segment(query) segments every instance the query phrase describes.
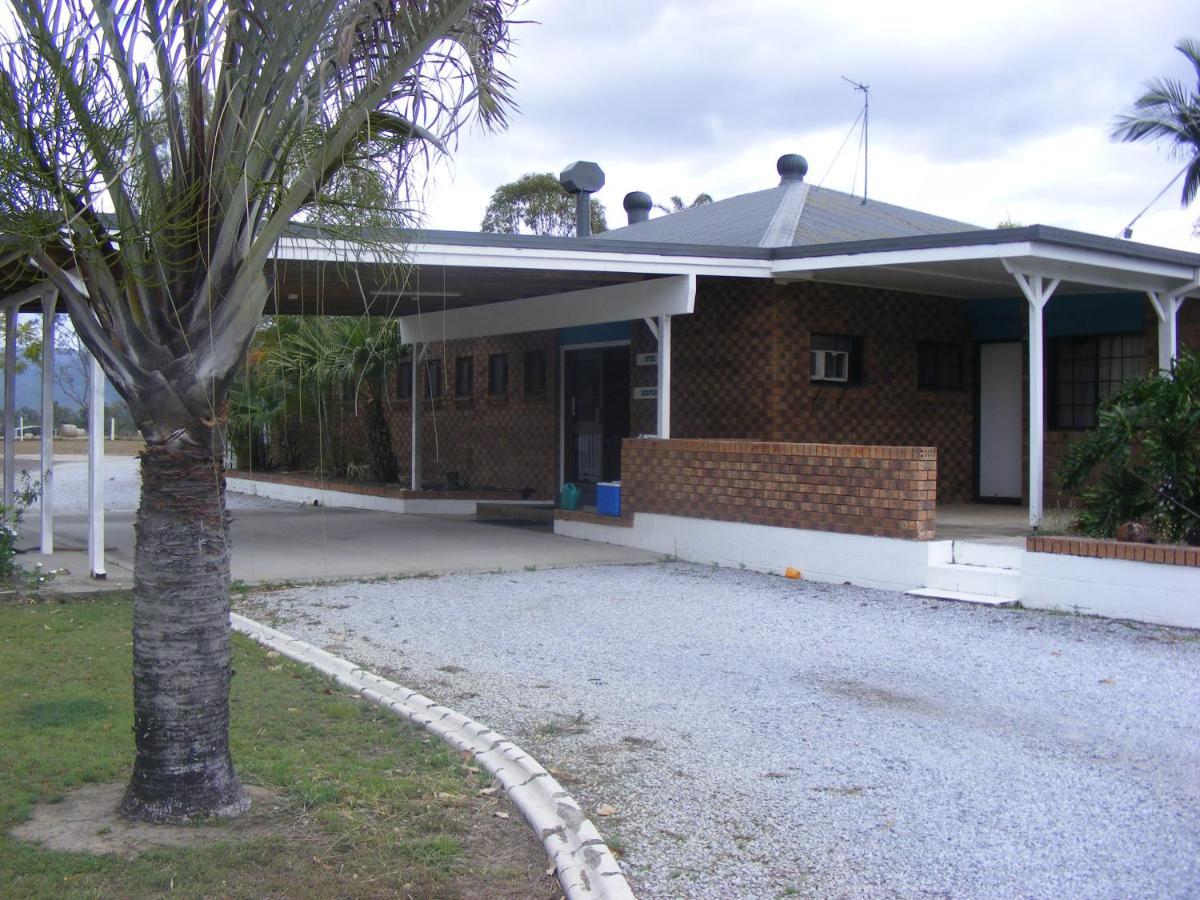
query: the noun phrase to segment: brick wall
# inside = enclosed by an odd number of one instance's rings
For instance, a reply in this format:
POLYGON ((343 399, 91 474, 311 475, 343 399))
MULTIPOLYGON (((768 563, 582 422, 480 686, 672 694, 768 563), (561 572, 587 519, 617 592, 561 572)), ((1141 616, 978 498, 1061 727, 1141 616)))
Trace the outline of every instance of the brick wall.
POLYGON ((933 539, 937 488, 937 453, 929 447, 892 447, 726 440, 630 439, 624 442, 622 474, 622 513, 645 512, 766 525, 923 540, 933 539))
MULTIPOLYGON (((531 489, 535 497, 553 497, 557 487, 559 383, 557 337, 553 330, 433 344, 425 359, 442 359, 442 395, 437 401, 423 400, 421 428, 423 480, 430 485, 447 483, 450 473, 474 487, 518 491, 531 489), (540 350, 546 355, 546 390, 529 396, 525 390, 524 356, 527 350, 540 350), (488 368, 490 354, 508 353, 509 377, 508 392, 502 396, 488 395, 488 368), (471 357, 474 371, 472 394, 464 398, 455 396, 455 361, 462 356, 471 357)), ((402 473, 408 477, 411 458, 411 401, 394 399, 388 418, 402 473)), ((419 386, 423 398, 428 397, 423 371, 419 386)))
MULTIPOLYGON (((440 398, 429 401, 424 367, 418 383, 422 406, 421 436, 423 482, 428 486, 445 487, 453 476, 473 489, 524 493, 535 498, 552 498, 557 490, 558 419, 559 392, 556 332, 549 331, 433 344, 425 358, 442 360, 442 389, 440 398), (525 350, 542 350, 546 361, 546 382, 544 392, 526 394, 524 364, 525 350), (508 391, 500 396, 489 395, 488 370, 490 354, 508 353, 508 391), (469 396, 455 397, 455 360, 464 356, 472 358, 473 388, 469 396)), ((311 470, 318 466, 320 440, 337 447, 331 462, 366 463, 365 416, 357 415, 353 401, 336 395, 329 400, 327 419, 323 423, 314 408, 288 417, 287 432, 297 447, 297 467, 311 470)), ((401 483, 410 483, 412 400, 398 398, 398 373, 393 371, 387 378, 386 414, 398 463, 401 483)))
MULTIPOLYGON (((897 446, 932 446, 938 451, 938 495, 945 502, 966 502, 974 496, 974 351, 963 301, 868 289, 816 284, 779 285, 747 280, 704 280, 700 285, 694 314, 673 319, 672 437, 684 438, 738 438, 790 442, 831 442, 897 446), (841 334, 861 338, 864 356, 861 386, 810 382, 809 350, 811 333, 841 334), (917 388, 917 345, 921 340, 954 343, 960 346, 962 383, 957 390, 927 391, 917 388)), ((633 431, 654 431, 653 425, 633 431)))
MULTIPOLYGON (((746 279, 700 279, 695 314, 673 319, 672 435, 677 438, 736 439, 789 442, 844 442, 891 446, 930 446, 938 451, 938 496, 946 503, 970 501, 974 495, 975 386, 976 360, 963 301, 910 294, 812 283, 784 285, 746 279), (815 332, 862 337, 864 360, 862 386, 815 384, 809 381, 810 335, 815 332), (917 342, 925 340, 958 343, 962 353, 962 386, 956 391, 921 391, 916 386, 917 342)), ((434 404, 424 400, 423 451, 425 480, 443 485, 451 472, 474 487, 532 488, 537 496, 552 496, 557 487, 559 464, 559 352, 554 331, 436 344, 430 354, 443 360, 443 396, 434 404), (536 347, 547 353, 546 393, 529 398, 524 393, 523 354, 536 347), (487 396, 487 358, 496 351, 509 353, 509 393, 501 399, 487 396), (475 359, 474 392, 468 400, 453 397, 455 358, 469 354, 475 359)), ((334 401, 326 425, 346 447, 345 455, 363 461, 362 432, 351 405, 334 401)), ((1081 432, 1046 430, 1046 497, 1049 505, 1068 501, 1058 491, 1055 473, 1063 454, 1081 432)), ((389 416, 401 472, 408 477, 411 404, 392 395, 389 416)), ((657 352, 657 345, 644 323, 635 322, 631 334, 632 387, 655 385, 656 368, 636 365, 637 353, 657 352)), ((1200 349, 1200 299, 1185 302, 1179 317, 1181 343, 1200 349)), ((631 399, 631 435, 656 432, 656 402, 631 399)), ((317 417, 309 409, 295 431, 305 448, 300 465, 316 466, 317 417)), ((1146 302, 1146 367, 1153 367, 1156 356, 1156 321, 1146 302)))

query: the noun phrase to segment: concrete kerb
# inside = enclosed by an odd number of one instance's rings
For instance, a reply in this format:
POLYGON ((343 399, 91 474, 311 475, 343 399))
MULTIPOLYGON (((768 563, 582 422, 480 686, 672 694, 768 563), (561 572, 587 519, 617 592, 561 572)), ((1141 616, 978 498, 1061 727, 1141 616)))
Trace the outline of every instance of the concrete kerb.
POLYGON ((570 900, 633 900, 634 896, 613 855, 579 805, 540 764, 520 748, 486 726, 402 686, 378 676, 328 652, 234 612, 230 615, 232 628, 260 644, 334 678, 337 683, 429 731, 458 750, 471 752, 484 769, 494 777, 540 839, 555 865, 563 891, 570 900))

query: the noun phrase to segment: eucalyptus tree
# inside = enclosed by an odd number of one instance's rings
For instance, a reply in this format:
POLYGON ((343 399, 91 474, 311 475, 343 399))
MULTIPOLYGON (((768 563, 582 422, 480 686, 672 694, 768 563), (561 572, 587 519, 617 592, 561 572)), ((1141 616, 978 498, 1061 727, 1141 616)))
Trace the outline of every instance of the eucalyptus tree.
POLYGON ((1165 143, 1172 157, 1184 160, 1181 204, 1186 207, 1200 194, 1200 42, 1185 37, 1176 44, 1176 48, 1192 68, 1195 79, 1195 86, 1170 78, 1156 78, 1146 82, 1144 92, 1115 121, 1112 136, 1121 141, 1151 141, 1165 143))
POLYGON ((448 139, 471 117, 496 128, 504 123, 510 83, 501 70, 512 0, 10 0, 11 19, 0 47, 0 228, 10 260, 15 246, 59 293, 80 336, 126 401, 145 440, 135 562, 133 661, 136 757, 122 812, 152 822, 239 814, 249 806, 229 755, 229 539, 221 463, 228 388, 242 361, 271 289, 267 264, 277 240, 302 210, 324 202, 340 174, 367 166, 387 172, 398 197, 414 164, 446 147, 448 139))
MULTIPOLYGON (((494 190, 481 223, 481 231, 490 233, 571 236, 575 234, 576 222, 576 200, 561 185, 557 176, 550 172, 525 174, 515 181, 503 184, 494 190)), ((591 233, 597 234, 607 230, 605 210, 601 201, 592 196, 590 203, 591 233)))

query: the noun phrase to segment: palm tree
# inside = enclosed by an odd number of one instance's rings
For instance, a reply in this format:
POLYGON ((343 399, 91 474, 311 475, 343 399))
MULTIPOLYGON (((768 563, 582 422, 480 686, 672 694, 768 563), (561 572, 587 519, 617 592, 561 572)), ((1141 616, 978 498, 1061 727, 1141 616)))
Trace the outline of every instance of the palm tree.
POLYGON ((345 386, 351 389, 356 402, 362 399, 366 414, 366 436, 372 479, 381 482, 392 482, 397 479, 398 467, 385 410, 387 375, 409 354, 409 347, 401 342, 396 320, 383 318, 332 318, 303 317, 266 352, 265 367, 279 383, 294 389, 307 390, 318 402, 332 390, 345 386))
POLYGON ((1176 44, 1176 48, 1188 61, 1195 72, 1196 86, 1190 87, 1178 80, 1157 77, 1146 83, 1144 93, 1136 99, 1128 110, 1117 117, 1112 133, 1112 138, 1124 141, 1150 141, 1165 142, 1172 157, 1185 161, 1181 203, 1185 207, 1191 204, 1200 190, 1200 42, 1185 37, 1176 44))
POLYGON ((699 193, 690 204, 685 204, 681 196, 677 195, 673 195, 670 199, 670 206, 662 204, 655 204, 654 207, 666 214, 673 214, 684 210, 709 204, 713 202, 712 196, 706 193, 699 193))
POLYGON ((510 84, 497 65, 507 52, 510 0, 11 0, 12 21, 0 50, 0 228, 10 262, 17 256, 57 289, 81 338, 126 401, 145 440, 135 562, 133 658, 136 757, 121 811, 128 817, 158 822, 240 814, 250 803, 234 772, 228 741, 230 663, 228 530, 222 466, 227 397, 271 290, 265 268, 278 238, 302 210, 331 201, 340 178, 369 167, 387 172, 398 203, 412 162, 439 151, 473 112, 487 127, 503 125, 510 84))

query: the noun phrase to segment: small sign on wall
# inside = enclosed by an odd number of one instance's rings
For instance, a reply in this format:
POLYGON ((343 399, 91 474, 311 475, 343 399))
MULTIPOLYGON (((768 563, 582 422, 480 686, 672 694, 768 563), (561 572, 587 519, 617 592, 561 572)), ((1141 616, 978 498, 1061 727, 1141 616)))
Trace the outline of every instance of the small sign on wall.
POLYGON ((658 362, 658 352, 653 352, 651 353, 642 353, 636 354, 636 366, 656 366, 658 362))
POLYGON ((635 387, 633 390, 633 399, 638 400, 656 400, 658 397, 658 389, 655 385, 651 387, 635 387))

